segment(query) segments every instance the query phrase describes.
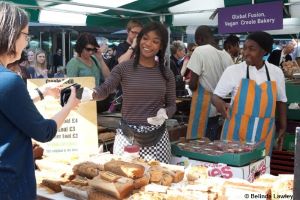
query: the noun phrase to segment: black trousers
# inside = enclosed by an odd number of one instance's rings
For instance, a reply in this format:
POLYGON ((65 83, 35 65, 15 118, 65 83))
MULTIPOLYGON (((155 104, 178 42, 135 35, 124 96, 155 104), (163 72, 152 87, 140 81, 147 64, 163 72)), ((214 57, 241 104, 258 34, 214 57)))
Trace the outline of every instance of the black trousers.
POLYGON ((219 122, 220 116, 214 116, 216 117, 211 117, 208 119, 207 130, 206 128, 206 133, 205 137, 209 138, 212 141, 221 139, 220 138, 220 137, 222 129, 222 124, 221 126, 219 122))

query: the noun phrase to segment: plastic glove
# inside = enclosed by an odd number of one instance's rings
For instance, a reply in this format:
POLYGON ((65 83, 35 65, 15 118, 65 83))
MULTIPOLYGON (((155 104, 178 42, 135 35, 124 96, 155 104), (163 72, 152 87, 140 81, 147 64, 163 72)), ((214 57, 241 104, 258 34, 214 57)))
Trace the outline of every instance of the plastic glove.
POLYGON ((94 91, 93 90, 86 87, 84 87, 83 90, 81 100, 81 102, 87 102, 93 100, 93 96, 92 96, 94 91))
POLYGON ((166 110, 164 108, 160 108, 162 109, 159 109, 156 116, 154 117, 147 118, 147 122, 152 125, 162 125, 168 117, 166 113, 166 110))

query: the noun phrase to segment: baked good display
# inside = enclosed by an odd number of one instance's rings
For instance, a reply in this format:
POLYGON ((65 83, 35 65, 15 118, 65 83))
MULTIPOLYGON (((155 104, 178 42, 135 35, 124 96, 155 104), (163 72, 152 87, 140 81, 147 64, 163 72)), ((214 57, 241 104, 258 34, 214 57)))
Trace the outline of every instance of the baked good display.
POLYGON ((141 165, 127 162, 122 161, 118 160, 113 160, 104 164, 104 170, 112 172, 118 175, 134 179, 143 177, 145 171, 145 167, 141 165))
MULTIPOLYGON (((63 168, 57 173, 52 167, 48 166, 43 167, 44 169, 48 168, 52 169, 51 171, 43 170, 44 173, 38 174, 42 171, 37 170, 37 177, 42 177, 42 185, 56 192, 62 191, 66 197, 82 200, 86 199, 93 200, 109 200, 122 199, 133 200, 137 199, 145 200, 149 199, 153 200, 157 199, 160 200, 190 200, 199 199, 216 200, 221 199, 225 200, 230 199, 244 199, 245 195, 261 195, 262 199, 267 199, 268 196, 279 200, 282 195, 293 195, 293 175, 283 175, 277 176, 267 175, 263 175, 257 178, 253 183, 240 179, 224 179, 220 177, 212 177, 208 176, 208 168, 204 166, 190 166, 184 171, 183 166, 169 165, 155 161, 147 162, 139 159, 128 162, 117 160, 111 160, 107 159, 104 163, 98 164, 91 162, 85 162, 77 164, 73 167, 74 175, 70 175, 69 173, 63 172, 63 168)), ((65 166, 65 164, 59 164, 55 166, 65 166)), ((44 165, 48 162, 43 162, 44 165)), ((237 144, 230 144, 234 146, 237 144)))

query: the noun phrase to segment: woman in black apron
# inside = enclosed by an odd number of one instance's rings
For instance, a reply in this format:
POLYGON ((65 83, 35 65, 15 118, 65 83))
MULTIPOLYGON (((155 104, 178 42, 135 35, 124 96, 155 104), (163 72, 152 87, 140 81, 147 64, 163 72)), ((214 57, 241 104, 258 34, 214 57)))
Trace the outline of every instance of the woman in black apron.
POLYGON ((143 28, 137 38, 137 45, 135 51, 135 58, 121 63, 114 67, 109 78, 99 87, 94 88, 93 99, 100 100, 104 98, 117 88, 121 83, 123 93, 122 112, 122 118, 120 127, 115 138, 114 149, 114 154, 122 155, 125 146, 137 144, 141 147, 140 152, 140 157, 146 160, 150 160, 154 159, 163 162, 168 163, 171 156, 171 150, 168 133, 164 121, 165 118, 169 118, 175 113, 176 107, 175 78, 171 70, 165 66, 165 52, 168 42, 168 33, 166 28, 160 23, 154 22, 143 28), (160 119, 157 125, 149 124, 147 119, 158 115, 159 112, 165 117, 160 119))

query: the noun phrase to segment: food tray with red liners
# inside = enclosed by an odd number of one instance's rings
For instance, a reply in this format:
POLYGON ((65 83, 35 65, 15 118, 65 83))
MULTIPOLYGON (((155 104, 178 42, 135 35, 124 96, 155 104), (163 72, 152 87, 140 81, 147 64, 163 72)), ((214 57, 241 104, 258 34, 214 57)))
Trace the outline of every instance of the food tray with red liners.
POLYGON ((231 166, 244 166, 249 164, 264 157, 264 148, 260 147, 255 144, 246 144, 238 142, 232 141, 217 141, 211 142, 204 139, 200 139, 198 140, 192 140, 184 142, 180 142, 172 145, 172 154, 178 156, 183 156, 187 157, 191 159, 210 162, 217 163, 222 163, 227 164, 231 166))

